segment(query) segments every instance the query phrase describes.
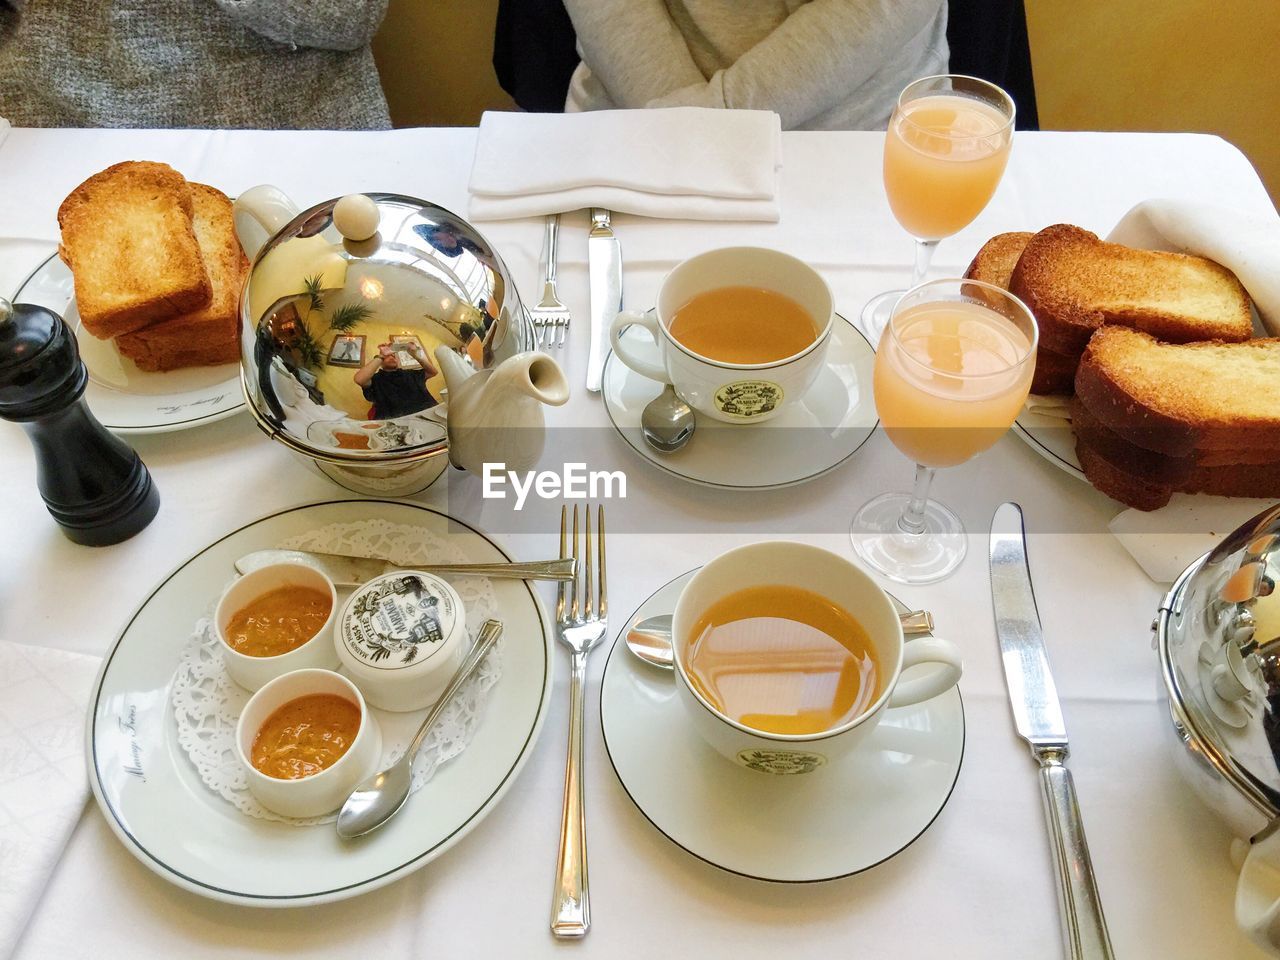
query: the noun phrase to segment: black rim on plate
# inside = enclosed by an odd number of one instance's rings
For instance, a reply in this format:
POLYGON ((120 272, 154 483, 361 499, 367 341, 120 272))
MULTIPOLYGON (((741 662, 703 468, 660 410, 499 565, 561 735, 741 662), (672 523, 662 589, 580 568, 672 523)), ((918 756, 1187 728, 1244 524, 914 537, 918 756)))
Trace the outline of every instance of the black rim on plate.
POLYGON ((451 841, 492 804, 495 796, 502 791, 529 751, 538 722, 544 713, 548 695, 547 672, 550 668, 545 620, 537 596, 528 582, 520 581, 534 605, 542 641, 543 671, 542 693, 530 728, 514 760, 492 791, 475 811, 446 836, 419 853, 394 867, 352 883, 328 889, 296 894, 255 894, 219 887, 184 874, 151 852, 126 825, 102 786, 97 749, 97 728, 98 708, 111 662, 137 618, 163 588, 194 561, 226 540, 250 528, 288 514, 320 507, 349 503, 370 504, 387 504, 431 513, 464 527, 494 548, 506 560, 511 561, 510 555, 487 536, 468 524, 433 508, 401 501, 351 498, 342 500, 320 501, 280 510, 245 524, 210 543, 185 560, 156 586, 130 617, 103 662, 95 687, 89 718, 89 743, 92 754, 94 792, 115 828, 137 851, 164 871, 192 886, 244 900, 271 902, 311 900, 366 886, 400 872, 451 841))
MULTIPOLYGON (((661 471, 684 481, 711 488, 736 491, 762 491, 783 489, 815 480, 835 470, 852 458, 866 443, 874 433, 880 422, 878 416, 868 428, 866 434, 853 449, 840 459, 824 467, 815 473, 780 483, 750 486, 728 484, 694 477, 677 471, 647 454, 641 440, 639 444, 633 443, 628 434, 618 423, 614 416, 606 389, 602 391, 606 413, 615 431, 623 440, 626 446, 646 463, 661 471)), ((868 347, 874 356, 875 349, 859 328, 841 314, 836 313, 835 317, 845 323, 868 347)), ((622 362, 611 349, 606 358, 603 370, 602 383, 608 383, 610 365, 622 362)), ((835 333, 833 324, 832 341, 835 341, 835 333)))
MULTIPOLYGON (((145 425, 105 423, 103 425, 110 429, 129 431, 162 430, 227 416, 245 405, 242 393, 240 399, 234 406, 218 409, 200 416, 182 420, 167 421, 145 425)), ((17 302, 36 276, 46 269, 59 256, 56 252, 48 257, 32 270, 18 286, 13 296, 13 301, 17 302)), ((66 303, 61 305, 56 312, 64 318, 71 301, 69 298, 66 303)), ((238 376, 235 381, 238 392, 240 386, 238 376)), ((105 389, 109 388, 97 383, 105 389)))
POLYGON ((1068 460, 1046 444, 1030 429, 1018 420, 1014 420, 1013 430, 1047 459, 1051 459, 1065 471, 1087 482, 1087 478, 1078 462, 1074 463, 1068 460))
MULTIPOLYGON (((668 581, 659 587, 637 606, 616 636, 608 655, 602 675, 598 705, 602 736, 611 766, 620 785, 635 807, 654 828, 673 844, 700 861, 730 874, 761 882, 784 884, 803 884, 824 883, 846 878, 868 871, 897 856, 910 847, 929 830, 945 808, 954 792, 963 764, 967 735, 963 701, 958 685, 953 688, 959 701, 960 711, 961 741, 955 776, 937 810, 912 838, 890 854, 870 864, 848 872, 829 876, 795 880, 759 876, 734 869, 714 861, 678 841, 663 829, 638 802, 628 787, 614 759, 604 720, 605 677, 608 673, 615 654, 626 649, 625 638, 627 633, 637 621, 639 613, 654 597, 677 582, 695 573, 698 567, 668 581)), ((904 607, 897 598, 889 594, 896 607, 904 607)))

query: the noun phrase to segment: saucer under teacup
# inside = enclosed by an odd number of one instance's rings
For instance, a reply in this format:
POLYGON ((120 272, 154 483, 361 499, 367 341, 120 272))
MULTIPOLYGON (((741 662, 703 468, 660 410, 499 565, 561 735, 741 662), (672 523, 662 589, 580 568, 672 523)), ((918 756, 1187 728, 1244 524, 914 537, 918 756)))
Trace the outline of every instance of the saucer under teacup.
MULTIPOLYGON (((889 710, 864 747, 812 774, 800 777, 778 776, 737 767, 720 756, 693 731, 676 696, 674 675, 641 662, 627 651, 625 642, 614 642, 601 680, 600 721, 609 758, 624 789, 646 818, 668 838, 698 858, 730 872, 757 879, 780 882, 811 882, 835 879, 868 869, 899 853, 925 832, 946 805, 959 775, 964 750, 965 724, 962 701, 957 688, 919 705, 889 710)), ((660 588, 642 604, 618 633, 619 639, 639 620, 672 611, 693 570, 660 588)), ((908 609, 893 597, 900 613, 908 609)))
MULTIPOLYGON (((655 466, 671 474, 696 483, 725 489, 769 489, 807 482, 829 472, 853 455, 869 438, 878 422, 872 394, 873 348, 860 331, 850 322, 836 313, 825 367, 803 399, 768 421, 754 424, 725 424, 700 416, 694 438, 677 453, 660 454, 645 443, 639 417, 645 406, 662 391, 663 385, 631 370, 611 352, 604 368, 602 393, 611 423, 630 447, 655 466)), ((623 334, 623 340, 647 336, 633 328, 623 334)))

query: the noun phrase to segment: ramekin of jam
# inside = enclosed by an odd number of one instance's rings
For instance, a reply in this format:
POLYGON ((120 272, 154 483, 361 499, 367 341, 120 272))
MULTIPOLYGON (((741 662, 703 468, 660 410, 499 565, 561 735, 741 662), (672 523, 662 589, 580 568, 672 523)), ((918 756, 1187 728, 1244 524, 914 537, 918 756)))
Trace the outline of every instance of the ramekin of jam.
POLYGON ((382 750, 381 732, 358 689, 346 678, 330 670, 306 669, 289 672, 268 682, 252 696, 241 713, 236 730, 237 756, 245 771, 249 790, 265 807, 285 816, 299 818, 320 816, 338 809, 360 783, 377 772, 382 750))
POLYGON ((336 587, 326 575, 307 565, 295 563, 281 563, 259 568, 239 578, 226 589, 215 610, 214 625, 228 674, 237 683, 253 692, 280 675, 302 668, 335 669, 339 663, 330 637, 337 608, 336 587))

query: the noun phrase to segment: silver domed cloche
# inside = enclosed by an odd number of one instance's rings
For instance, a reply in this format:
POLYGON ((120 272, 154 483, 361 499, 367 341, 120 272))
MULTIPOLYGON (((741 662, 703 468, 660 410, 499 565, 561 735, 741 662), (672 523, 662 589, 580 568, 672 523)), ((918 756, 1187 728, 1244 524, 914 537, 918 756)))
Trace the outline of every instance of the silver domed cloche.
POLYGON ((1228 535, 1218 547, 1195 562, 1181 575, 1161 605, 1155 625, 1157 650, 1177 743, 1177 761, 1197 792, 1241 836, 1249 836, 1280 815, 1280 591, 1280 507, 1278 503, 1228 535))
MULTIPOLYGON (((533 348, 532 326, 504 264, 488 241, 464 219, 429 201, 387 193, 357 194, 320 203, 300 212, 278 188, 262 186, 246 191, 235 203, 237 232, 253 263, 241 297, 242 378, 250 412, 264 431, 316 465, 323 473, 351 490, 400 496, 421 491, 443 471, 449 444, 447 366, 457 375, 458 363, 441 363, 436 351, 449 350, 467 372, 486 370, 533 348)), ((552 360, 539 355, 530 374, 546 382, 564 378, 552 360)))
POLYGON ((1261 948, 1280 958, 1280 757, 1280 534, 1280 504, 1275 504, 1227 536, 1219 546, 1189 566, 1162 602, 1155 625, 1156 641, 1173 734, 1175 764, 1198 794, 1226 823, 1238 839, 1249 838, 1248 844, 1236 841, 1231 850, 1240 867, 1235 899, 1236 924, 1261 948))

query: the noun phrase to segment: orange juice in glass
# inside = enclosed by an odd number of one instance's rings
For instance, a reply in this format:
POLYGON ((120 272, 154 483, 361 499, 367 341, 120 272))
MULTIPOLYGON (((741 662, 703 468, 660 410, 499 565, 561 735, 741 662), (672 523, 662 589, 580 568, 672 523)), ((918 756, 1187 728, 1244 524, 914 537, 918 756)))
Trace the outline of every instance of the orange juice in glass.
MULTIPOLYGON (((938 240, 962 230, 986 207, 1001 179, 1011 150, 1015 111, 1013 102, 1001 88, 976 78, 948 75, 919 79, 902 90, 885 137, 883 173, 886 192, 894 218, 916 239, 916 254, 911 287, 922 283, 938 240)), ((895 301, 904 291, 882 293, 864 308, 864 329, 882 331, 895 301)))
POLYGON ((947 576, 963 559, 966 544, 963 526, 953 511, 927 496, 935 468, 958 465, 989 448, 1008 430, 1026 400, 1033 372, 1038 331, 1033 316, 1018 298, 997 287, 977 281, 956 279, 928 282, 906 293, 898 303, 877 347, 873 391, 880 420, 894 445, 917 464, 915 489, 909 494, 886 494, 862 506, 850 527, 855 551, 870 565, 892 579, 909 583, 929 583, 947 576))
POLYGON ((986 206, 1003 175, 1012 142, 1007 130, 1009 117, 986 101, 960 94, 930 94, 910 101, 896 110, 886 138, 883 164, 886 193, 895 218, 910 234, 923 240, 935 240, 950 236, 969 224, 986 206))
POLYGON ((933 468, 959 465, 994 444, 1013 423, 1027 396, 1034 365, 1019 362, 1029 351, 1029 336, 1007 317, 977 302, 926 302, 902 311, 882 337, 874 372, 874 392, 877 409, 888 436, 899 450, 917 462, 933 468))

